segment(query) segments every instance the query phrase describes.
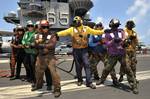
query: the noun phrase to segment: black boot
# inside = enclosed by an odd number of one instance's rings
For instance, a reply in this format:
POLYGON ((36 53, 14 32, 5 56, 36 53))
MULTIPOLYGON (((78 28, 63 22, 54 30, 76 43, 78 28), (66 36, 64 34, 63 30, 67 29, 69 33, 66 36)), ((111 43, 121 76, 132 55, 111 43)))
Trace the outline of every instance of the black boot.
POLYGON ((110 72, 104 69, 102 72, 102 75, 99 81, 95 83, 97 84, 96 85, 104 84, 104 82, 106 79, 109 73, 110 72))
POLYGON ((36 87, 35 83, 32 83, 31 86, 32 88, 36 87))
POLYGON ((84 83, 82 82, 77 82, 77 85, 80 86, 84 83))
POLYGON ((60 88, 56 88, 55 90, 54 88, 54 97, 56 98, 60 97, 61 93, 61 89, 60 88))
POLYGON ((136 78, 136 83, 139 84, 139 82, 136 78))
POLYGON ((20 79, 20 77, 14 77, 10 78, 10 80, 13 80, 20 79))
POLYGON ((135 88, 132 90, 134 94, 138 94, 139 92, 137 88, 135 88))
POLYGON ((47 90, 50 91, 52 90, 52 86, 47 86, 47 90))
POLYGON ((122 82, 124 80, 123 75, 120 75, 119 82, 122 82))
POLYGON ((113 80, 114 87, 115 86, 119 86, 120 84, 118 80, 113 80))
POLYGON ((91 88, 92 89, 96 89, 96 86, 95 85, 91 83, 92 84, 87 84, 86 86, 91 88))
POLYGON ((130 83, 131 87, 132 90, 134 94, 138 94, 139 92, 137 86, 137 84, 130 83))
POLYGON ((104 80, 101 79, 97 81, 96 84, 97 85, 104 84, 104 80))
POLYGON ((11 75, 7 78, 13 78, 14 76, 15 75, 11 75))
POLYGON ((30 90, 33 91, 35 91, 42 88, 43 87, 34 87, 30 90))

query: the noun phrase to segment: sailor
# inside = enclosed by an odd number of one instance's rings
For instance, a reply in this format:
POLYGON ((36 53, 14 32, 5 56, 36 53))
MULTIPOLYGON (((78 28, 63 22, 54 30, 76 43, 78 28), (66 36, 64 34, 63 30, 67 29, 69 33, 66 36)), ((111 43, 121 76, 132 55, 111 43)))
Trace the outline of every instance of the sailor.
MULTIPOLYGON (((126 33, 127 38, 126 36, 127 43, 128 43, 126 47, 126 51, 127 57, 125 58, 129 58, 126 60, 130 60, 128 62, 134 74, 135 79, 136 77, 136 66, 137 62, 136 55, 136 51, 138 44, 138 40, 136 31, 134 30, 135 26, 135 24, 133 20, 128 20, 126 23, 126 25, 124 30, 126 33)), ((125 74, 125 72, 123 66, 121 66, 120 71, 120 76, 119 81, 122 82, 123 81, 123 77, 125 74)))
POLYGON ((127 75, 128 81, 130 85, 132 88, 132 90, 134 94, 138 94, 138 92, 136 80, 130 66, 129 65, 126 61, 126 55, 124 45, 125 35, 125 31, 124 33, 123 29, 119 29, 120 23, 121 22, 117 19, 112 19, 109 24, 110 29, 111 28, 108 33, 105 33, 105 39, 106 37, 105 43, 107 47, 108 52, 108 56, 105 68, 104 68, 102 73, 101 80, 98 81, 100 82, 96 84, 98 85, 103 84, 106 79, 108 75, 113 69, 114 67, 117 63, 118 60, 123 67, 124 65, 125 71, 125 72, 127 75))
MULTIPOLYGON (((16 43, 10 45, 13 46, 16 50, 16 63, 17 61, 16 72, 15 77, 11 78, 10 80, 20 79, 21 66, 23 62, 24 64, 24 58, 25 54, 24 47, 23 47, 21 42, 23 38, 24 32, 25 32, 23 27, 20 25, 18 25, 16 29, 16 31, 18 34, 17 38, 16 39, 16 43)), ((26 67, 25 68, 26 70, 26 67)))
POLYGON ((54 86, 54 95, 55 97, 59 97, 61 95, 61 91, 60 78, 56 69, 56 58, 54 54, 55 54, 55 46, 57 42, 57 39, 55 35, 50 33, 49 31, 50 27, 49 26, 49 22, 46 20, 41 20, 40 23, 41 29, 41 33, 38 33, 35 39, 35 42, 31 44, 30 48, 36 48, 38 51, 37 59, 36 64, 37 65, 36 68, 36 81, 35 88, 31 89, 34 90, 39 89, 43 86, 40 86, 43 81, 43 76, 46 69, 48 68, 50 72, 52 77, 52 81, 54 86))
MULTIPOLYGON (((47 69, 45 70, 45 78, 46 78, 47 90, 50 91, 52 90, 52 77, 51 76, 50 70, 48 69, 48 66, 47 69)), ((40 80, 37 80, 41 82, 36 82, 37 84, 34 84, 32 85, 32 89, 30 90, 34 91, 37 90, 38 88, 42 88, 44 80, 43 79, 42 77, 41 79, 39 78, 40 80)), ((35 34, 35 40, 37 38, 37 35, 39 35, 40 33, 42 33, 42 28, 41 27, 40 21, 38 21, 35 23, 35 31, 36 31, 36 34, 35 34)), ((37 74, 38 72, 40 72, 40 71, 38 71, 39 69, 38 69, 39 67, 38 66, 42 66, 42 65, 37 65, 35 66, 35 71, 37 71, 35 72, 35 76, 36 76, 36 78, 38 78, 38 74, 37 74), (37 73, 36 72, 37 72, 37 73)))
POLYGON ((24 49, 26 54, 25 55, 25 65, 26 65, 28 70, 27 71, 27 80, 33 84, 35 83, 35 66, 36 58, 37 54, 36 56, 37 52, 36 49, 32 49, 28 47, 34 42, 34 38, 36 31, 35 33, 34 24, 30 19, 28 22, 27 20, 27 30, 24 35, 22 40, 22 44, 23 44, 25 48, 24 49))
POLYGON ((83 84, 82 73, 82 66, 83 66, 85 71, 86 77, 86 86, 92 88, 92 89, 96 89, 96 87, 93 83, 92 85, 91 72, 91 71, 89 63, 88 48, 88 34, 99 35, 103 34, 103 31, 99 30, 95 30, 90 28, 91 27, 85 26, 83 24, 83 19, 82 21, 81 17, 77 16, 75 18, 74 16, 73 22, 73 26, 68 29, 61 31, 56 33, 58 37, 63 36, 71 36, 72 38, 73 55, 75 62, 77 78, 78 80, 77 85, 80 86, 83 84))
MULTIPOLYGON (((93 36, 95 35, 90 35, 89 40, 89 48, 90 48, 92 52, 91 51, 90 63, 92 71, 92 73, 94 74, 94 78, 96 81, 96 85, 99 80, 100 79, 99 76, 97 68, 97 64, 101 61, 103 62, 105 68, 106 64, 107 58, 107 50, 105 46, 103 40, 103 36, 106 34, 102 34, 102 37, 101 35, 97 35, 93 36)), ((115 69, 113 69, 110 73, 111 77, 113 81, 113 84, 116 86, 119 84, 116 76, 115 69)), ((95 25, 95 29, 99 30, 103 30, 104 28, 102 23, 100 21, 99 23, 95 25)))

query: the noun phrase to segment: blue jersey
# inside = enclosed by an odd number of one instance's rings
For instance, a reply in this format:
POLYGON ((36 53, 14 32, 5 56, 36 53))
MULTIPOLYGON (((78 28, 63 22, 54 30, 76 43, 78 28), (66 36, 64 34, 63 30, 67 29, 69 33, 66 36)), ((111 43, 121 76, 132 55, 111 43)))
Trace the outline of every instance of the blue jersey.
POLYGON ((102 41, 102 36, 98 35, 90 35, 89 38, 89 43, 88 41, 89 45, 88 43, 90 49, 95 52, 98 53, 103 53, 105 50, 106 52, 106 50, 102 44, 100 44, 101 39, 102 41))
POLYGON ((102 40, 102 36, 98 35, 90 35, 89 38, 89 47, 94 47, 98 45, 100 44, 98 43, 102 40))

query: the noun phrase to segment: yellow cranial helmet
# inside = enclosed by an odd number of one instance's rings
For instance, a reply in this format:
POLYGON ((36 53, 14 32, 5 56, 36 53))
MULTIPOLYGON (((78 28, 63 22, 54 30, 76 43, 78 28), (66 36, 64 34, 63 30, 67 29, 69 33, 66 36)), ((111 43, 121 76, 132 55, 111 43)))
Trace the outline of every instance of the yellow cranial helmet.
POLYGON ((82 21, 81 17, 77 16, 75 16, 73 20, 73 23, 74 27, 78 27, 82 25, 83 23, 83 19, 82 21))
POLYGON ((73 20, 74 21, 83 23, 83 21, 81 17, 77 16, 75 16, 73 20))

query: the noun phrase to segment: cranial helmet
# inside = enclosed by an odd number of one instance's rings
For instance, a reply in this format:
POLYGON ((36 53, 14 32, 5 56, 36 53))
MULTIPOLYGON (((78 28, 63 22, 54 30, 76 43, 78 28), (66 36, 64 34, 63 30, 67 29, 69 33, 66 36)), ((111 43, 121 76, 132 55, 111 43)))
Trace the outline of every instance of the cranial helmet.
POLYGON ((34 25, 34 24, 30 19, 28 22, 27 20, 27 25, 34 25))
POLYGON ((98 26, 99 27, 104 28, 102 22, 100 22, 95 25, 97 29, 98 26))
POLYGON ((22 27, 19 23, 16 28, 16 31, 24 31, 23 25, 22 27))
POLYGON ((126 27, 134 28, 135 26, 135 24, 133 20, 128 20, 126 23, 126 27))
POLYGON ((109 24, 109 26, 110 28, 115 27, 119 27, 119 25, 121 25, 119 20, 117 19, 112 19, 109 24))
POLYGON ((73 23, 75 27, 79 27, 80 26, 83 24, 83 19, 82 21, 81 17, 77 16, 75 16, 73 20, 73 23))
POLYGON ((41 20, 40 22, 40 26, 49 26, 49 22, 46 20, 41 20))

